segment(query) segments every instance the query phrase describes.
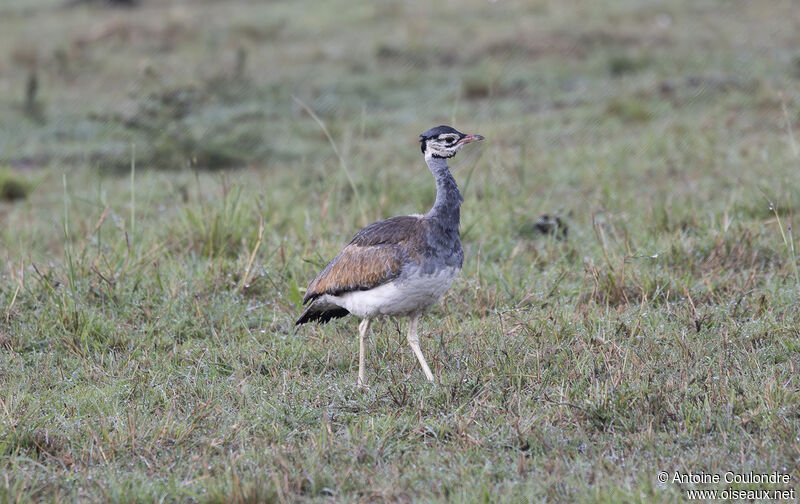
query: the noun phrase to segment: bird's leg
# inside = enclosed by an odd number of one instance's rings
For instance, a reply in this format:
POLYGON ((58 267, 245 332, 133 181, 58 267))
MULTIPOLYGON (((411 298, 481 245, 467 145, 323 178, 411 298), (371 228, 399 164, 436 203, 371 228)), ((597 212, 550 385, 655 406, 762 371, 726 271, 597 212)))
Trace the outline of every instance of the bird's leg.
POLYGON ((365 356, 366 352, 365 339, 371 323, 371 318, 365 318, 359 325, 359 334, 360 338, 359 353, 359 366, 357 384, 360 387, 365 386, 365 356))
POLYGON ((434 382, 433 375, 421 351, 419 344, 419 337, 417 331, 418 323, 421 315, 412 315, 409 325, 409 329, 407 337, 409 343, 421 366, 422 367, 428 381, 434 382))

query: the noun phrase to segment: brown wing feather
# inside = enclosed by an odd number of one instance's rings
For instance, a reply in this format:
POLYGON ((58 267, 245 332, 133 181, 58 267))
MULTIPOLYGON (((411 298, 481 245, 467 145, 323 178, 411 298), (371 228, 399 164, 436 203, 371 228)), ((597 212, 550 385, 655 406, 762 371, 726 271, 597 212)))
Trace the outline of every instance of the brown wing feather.
POLYGON ((409 216, 400 216, 373 223, 357 233, 346 247, 332 260, 325 267, 309 285, 304 298, 304 303, 324 294, 338 295, 349 291, 370 289, 397 277, 406 262, 421 258, 425 244, 425 221, 423 217, 409 216))

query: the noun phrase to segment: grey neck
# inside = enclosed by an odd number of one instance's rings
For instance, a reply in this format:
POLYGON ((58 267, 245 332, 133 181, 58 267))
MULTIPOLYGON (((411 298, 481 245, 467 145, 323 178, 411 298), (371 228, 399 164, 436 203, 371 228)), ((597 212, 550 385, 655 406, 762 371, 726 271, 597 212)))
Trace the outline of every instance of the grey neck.
POLYGON ((460 216, 460 205, 463 200, 455 180, 451 174, 446 159, 426 156, 426 162, 435 179, 436 187, 437 191, 436 196, 436 200, 433 207, 426 216, 432 220, 436 221, 446 229, 458 231, 460 216))

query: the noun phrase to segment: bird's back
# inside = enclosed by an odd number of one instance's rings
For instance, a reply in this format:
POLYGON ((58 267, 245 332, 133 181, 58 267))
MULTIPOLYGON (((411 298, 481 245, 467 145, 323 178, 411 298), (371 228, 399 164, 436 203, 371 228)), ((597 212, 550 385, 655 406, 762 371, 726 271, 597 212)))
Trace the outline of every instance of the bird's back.
POLYGON ((345 315, 353 310, 371 314, 393 314, 425 309, 435 302, 447 288, 460 269, 463 256, 457 230, 455 236, 456 243, 443 247, 437 223, 426 216, 411 215, 394 217, 374 223, 360 230, 340 252, 310 283, 304 297, 304 303, 311 303, 297 323, 323 318, 315 316, 316 311, 333 317, 345 315))
POLYGON ((400 273, 404 264, 419 259, 424 252, 425 234, 425 223, 421 218, 414 216, 399 216, 373 223, 359 231, 339 253, 310 283, 304 297, 304 303, 325 294, 336 295, 355 290, 367 290, 378 286, 397 277, 400 273))

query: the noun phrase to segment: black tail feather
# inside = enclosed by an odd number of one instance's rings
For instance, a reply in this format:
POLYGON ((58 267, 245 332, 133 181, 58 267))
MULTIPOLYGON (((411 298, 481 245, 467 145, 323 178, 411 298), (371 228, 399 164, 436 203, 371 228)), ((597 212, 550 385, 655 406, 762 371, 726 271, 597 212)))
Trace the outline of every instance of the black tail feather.
POLYGON ((318 322, 323 324, 326 323, 332 319, 342 317, 349 315, 349 311, 336 305, 318 303, 312 302, 302 313, 295 323, 295 325, 300 325, 309 322, 318 322))

